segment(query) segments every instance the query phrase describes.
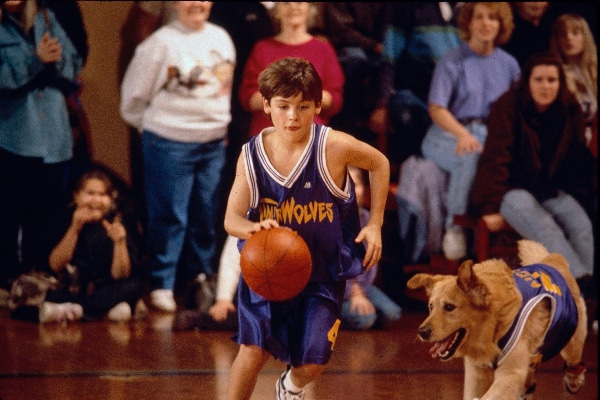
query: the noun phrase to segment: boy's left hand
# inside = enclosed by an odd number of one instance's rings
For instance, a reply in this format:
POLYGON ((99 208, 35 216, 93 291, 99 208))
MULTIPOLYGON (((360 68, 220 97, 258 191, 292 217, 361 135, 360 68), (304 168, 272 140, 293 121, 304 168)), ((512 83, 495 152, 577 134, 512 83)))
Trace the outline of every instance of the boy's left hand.
POLYGON ((355 239, 355 243, 366 242, 366 254, 363 262, 363 266, 367 270, 376 264, 381 259, 382 251, 382 247, 381 228, 367 224, 366 226, 362 228, 358 235, 355 239))

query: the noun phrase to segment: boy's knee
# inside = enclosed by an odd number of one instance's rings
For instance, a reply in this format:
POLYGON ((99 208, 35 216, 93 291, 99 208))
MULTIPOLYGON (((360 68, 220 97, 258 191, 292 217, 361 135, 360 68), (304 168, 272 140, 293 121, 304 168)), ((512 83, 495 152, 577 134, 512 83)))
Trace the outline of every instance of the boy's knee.
POLYGON ((239 351, 239 356, 247 360, 258 361, 266 360, 269 356, 269 352, 255 345, 247 345, 241 344, 239 351))

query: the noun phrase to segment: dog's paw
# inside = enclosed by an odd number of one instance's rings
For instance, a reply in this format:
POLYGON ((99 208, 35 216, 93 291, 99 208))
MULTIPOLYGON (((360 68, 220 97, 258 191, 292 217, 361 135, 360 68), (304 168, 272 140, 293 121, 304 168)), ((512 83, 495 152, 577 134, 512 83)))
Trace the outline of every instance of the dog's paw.
POLYGON ((582 362, 579 366, 569 367, 565 366, 565 374, 563 378, 564 385, 566 390, 571 394, 575 394, 579 392, 585 382, 585 375, 586 369, 582 362))

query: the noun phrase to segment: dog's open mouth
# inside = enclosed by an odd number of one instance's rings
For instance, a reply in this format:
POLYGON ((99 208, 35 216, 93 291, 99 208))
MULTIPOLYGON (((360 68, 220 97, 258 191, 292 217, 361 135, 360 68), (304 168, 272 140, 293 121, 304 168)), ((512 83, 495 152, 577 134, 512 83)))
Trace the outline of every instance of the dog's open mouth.
POLYGON ((438 357, 442 360, 447 360, 452 357, 465 336, 466 332, 466 329, 460 328, 449 336, 443 340, 435 342, 435 343, 429 351, 432 357, 433 358, 438 357))

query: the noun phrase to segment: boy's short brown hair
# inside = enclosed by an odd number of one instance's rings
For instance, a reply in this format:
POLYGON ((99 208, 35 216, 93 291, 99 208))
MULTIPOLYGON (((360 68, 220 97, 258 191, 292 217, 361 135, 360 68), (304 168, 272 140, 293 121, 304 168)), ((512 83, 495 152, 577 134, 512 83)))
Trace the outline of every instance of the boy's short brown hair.
POLYGON ((322 99, 322 83, 321 79, 313 65, 306 59, 290 57, 286 57, 275 61, 268 65, 260 74, 258 78, 258 87, 262 96, 269 101, 275 96, 288 97, 292 97, 300 93, 304 101, 314 101, 317 105, 321 103, 322 99))

